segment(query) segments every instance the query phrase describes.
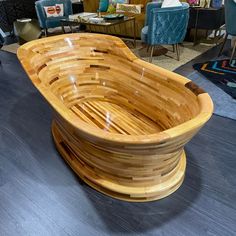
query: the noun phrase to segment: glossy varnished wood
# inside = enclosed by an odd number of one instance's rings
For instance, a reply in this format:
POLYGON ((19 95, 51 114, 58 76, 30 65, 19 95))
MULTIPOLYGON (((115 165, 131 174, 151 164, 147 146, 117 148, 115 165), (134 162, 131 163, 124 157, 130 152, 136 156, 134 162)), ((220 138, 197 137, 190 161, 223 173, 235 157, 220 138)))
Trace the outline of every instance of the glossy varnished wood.
POLYGON ((58 150, 76 173, 86 182, 97 190, 117 198, 129 201, 148 201, 162 198, 174 192, 181 184, 184 178, 186 159, 183 147, 198 131, 211 116, 213 107, 212 102, 209 95, 185 78, 136 58, 119 38, 110 36, 91 34, 73 34, 52 37, 31 42, 19 48, 18 56, 27 73, 36 87, 51 105, 55 112, 52 127, 53 136, 58 150))
MULTIPOLYGON (((32 85, 31 81, 27 77, 14 54, 0 51, 0 58, 2 62, 0 69, 0 183, 0 235, 9 236, 23 236, 27 235, 46 236, 56 235, 65 236, 114 236, 121 235, 148 236, 171 235, 197 236, 202 235, 216 235, 231 236, 236 234, 236 228, 235 224, 236 212, 235 200, 236 194, 236 157, 236 121, 214 115, 200 131, 185 147, 187 159, 186 177, 181 187, 173 194, 161 200, 143 203, 130 203, 111 198, 82 183, 65 163, 55 148, 50 131, 52 112, 46 101, 32 85)), ((209 58, 202 57, 202 61, 213 59, 214 53, 217 57, 219 48, 207 54, 209 58)), ((186 66, 178 73, 186 73, 186 66)))

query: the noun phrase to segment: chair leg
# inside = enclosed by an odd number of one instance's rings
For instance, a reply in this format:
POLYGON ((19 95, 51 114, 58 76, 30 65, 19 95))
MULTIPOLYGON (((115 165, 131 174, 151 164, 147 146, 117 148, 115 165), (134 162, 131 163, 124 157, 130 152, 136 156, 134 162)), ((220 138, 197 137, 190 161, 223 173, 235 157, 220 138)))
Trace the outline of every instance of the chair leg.
POLYGON ((231 65, 231 63, 233 59, 234 53, 235 55, 236 45, 236 41, 235 41, 233 49, 230 60, 229 64, 231 65))
POLYGON ((150 47, 148 44, 147 49, 147 53, 149 51, 150 47))
POLYGON ((175 45, 173 43, 172 47, 173 45, 173 53, 175 53, 175 45))
POLYGON ((177 44, 175 44, 176 51, 177 57, 178 62, 180 59, 179 45, 177 44))
POLYGON ((45 37, 49 36, 48 35, 48 31, 46 27, 44 30, 45 37))
POLYGON ((150 64, 152 62, 153 52, 154 50, 154 46, 151 46, 151 51, 149 59, 150 64))
POLYGON ((65 31, 65 26, 63 21, 61 21, 61 27, 63 34, 67 33, 65 31))
POLYGON ((218 56, 219 57, 222 53, 226 42, 228 37, 228 32, 227 34, 226 32, 225 37, 220 50, 218 56))
POLYGON ((73 29, 71 25, 69 25, 69 26, 71 33, 73 33, 73 29))

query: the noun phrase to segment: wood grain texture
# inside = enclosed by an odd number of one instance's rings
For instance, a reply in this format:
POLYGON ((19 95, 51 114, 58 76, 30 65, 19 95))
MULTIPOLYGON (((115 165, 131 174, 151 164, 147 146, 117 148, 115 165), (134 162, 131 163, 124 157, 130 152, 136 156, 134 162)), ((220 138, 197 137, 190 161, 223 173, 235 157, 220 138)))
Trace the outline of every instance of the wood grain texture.
MULTIPOLYGON (((236 157, 236 121, 214 115, 192 140, 185 147, 187 158, 187 167, 184 181, 180 188, 168 197, 160 200, 142 203, 137 203, 122 201, 109 197, 95 190, 82 182, 60 156, 55 147, 50 131, 52 115, 52 110, 44 98, 39 93, 28 78, 15 55, 11 53, 0 51, 0 58, 2 62, 0 69, 0 174, 0 236, 24 236, 28 235, 43 236, 59 235, 64 236, 121 236, 125 235, 134 236, 163 236, 176 235, 189 236, 210 235, 229 236, 236 235, 236 207, 235 203, 236 195, 236 157)), ((208 57, 202 56, 201 61, 212 59, 218 54, 219 47, 207 53, 208 57)), ((186 66, 178 72, 186 74, 186 66)), ((192 73, 190 65, 187 70, 192 73)), ((191 63, 199 62, 199 58, 191 63)))
POLYGON ((71 34, 47 38, 34 41, 21 46, 18 52, 18 56, 25 70, 33 83, 54 109, 54 117, 52 125, 52 132, 58 150, 76 173, 86 182, 97 190, 114 197, 129 201, 149 201, 162 198, 174 192, 181 184, 184 178, 186 160, 183 147, 193 137, 212 115, 213 105, 209 95, 185 78, 181 76, 145 62, 135 57, 120 39, 112 36, 92 34, 71 34))

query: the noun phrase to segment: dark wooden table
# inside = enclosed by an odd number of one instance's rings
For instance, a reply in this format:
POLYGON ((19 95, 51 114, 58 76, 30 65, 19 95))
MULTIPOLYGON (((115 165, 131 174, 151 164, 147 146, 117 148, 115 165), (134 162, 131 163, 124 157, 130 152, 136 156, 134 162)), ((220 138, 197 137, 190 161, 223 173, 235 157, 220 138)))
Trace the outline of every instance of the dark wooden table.
POLYGON ((199 29, 206 30, 206 37, 208 36, 208 32, 214 30, 215 30, 215 33, 214 40, 211 42, 216 43, 219 38, 218 36, 217 38, 217 33, 220 29, 225 23, 225 18, 224 7, 218 8, 220 9, 212 8, 191 7, 190 8, 190 15, 188 27, 190 29, 194 29, 194 44, 198 44, 197 38, 199 29))

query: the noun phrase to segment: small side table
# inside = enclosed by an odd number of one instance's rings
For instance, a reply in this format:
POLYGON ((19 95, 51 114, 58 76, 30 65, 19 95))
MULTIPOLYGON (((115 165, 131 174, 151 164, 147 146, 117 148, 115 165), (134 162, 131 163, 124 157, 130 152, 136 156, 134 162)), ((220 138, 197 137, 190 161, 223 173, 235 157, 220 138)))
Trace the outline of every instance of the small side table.
POLYGON ((193 28, 194 30, 194 45, 197 44, 197 37, 198 29, 201 29, 206 30, 206 37, 207 35, 209 30, 215 30, 215 36, 213 41, 209 41, 215 43, 218 38, 217 37, 217 31, 219 31, 221 27, 225 24, 225 18, 224 7, 218 8, 220 9, 212 8, 190 7, 190 8, 190 15, 188 27, 189 29, 193 28))
POLYGON ((18 39, 19 44, 21 45, 29 41, 37 39, 41 36, 41 29, 37 20, 35 19, 24 20, 22 19, 23 20, 18 20, 14 22, 14 32, 18 39))

